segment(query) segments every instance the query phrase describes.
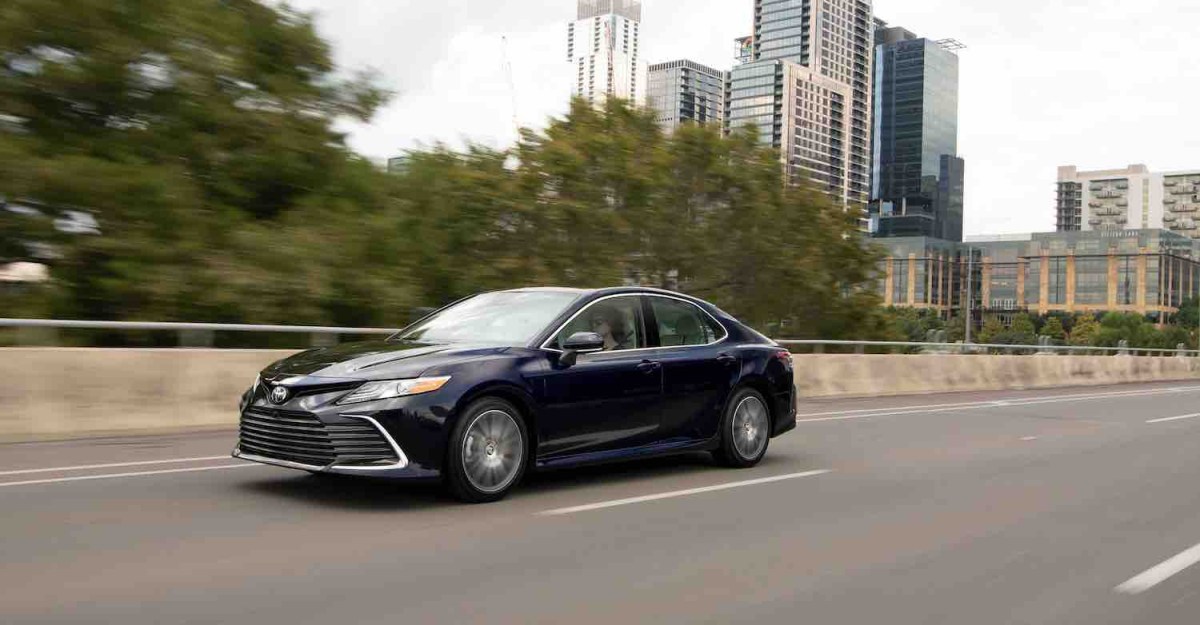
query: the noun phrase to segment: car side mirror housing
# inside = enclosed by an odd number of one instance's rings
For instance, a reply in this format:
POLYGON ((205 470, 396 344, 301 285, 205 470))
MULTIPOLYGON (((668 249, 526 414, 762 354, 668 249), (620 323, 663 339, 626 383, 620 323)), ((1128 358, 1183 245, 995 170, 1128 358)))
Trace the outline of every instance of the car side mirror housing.
POLYGON ((605 339, 600 335, 593 332, 580 332, 572 335, 562 344, 563 352, 559 359, 560 364, 569 367, 577 363, 578 355, 604 351, 605 339))

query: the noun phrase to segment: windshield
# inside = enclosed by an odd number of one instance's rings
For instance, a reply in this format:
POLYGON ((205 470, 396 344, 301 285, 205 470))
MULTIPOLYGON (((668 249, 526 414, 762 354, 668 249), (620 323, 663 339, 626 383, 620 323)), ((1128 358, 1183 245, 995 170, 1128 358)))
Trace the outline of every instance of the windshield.
POLYGON ((431 343, 481 343, 511 345, 525 345, 543 330, 577 298, 579 294, 566 292, 498 292, 478 295, 439 312, 408 329, 392 339, 431 343))

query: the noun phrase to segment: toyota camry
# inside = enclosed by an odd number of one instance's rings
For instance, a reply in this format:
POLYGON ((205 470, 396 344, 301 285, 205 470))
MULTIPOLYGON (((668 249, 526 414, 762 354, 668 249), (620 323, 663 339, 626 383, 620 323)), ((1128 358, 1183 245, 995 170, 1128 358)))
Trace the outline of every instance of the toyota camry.
POLYGON ((726 467, 752 467, 764 457, 771 439, 795 427, 795 391, 790 353, 707 302, 673 292, 641 288, 583 289, 537 288, 477 294, 433 313, 386 340, 315 349, 297 354, 267 367, 242 398, 239 441, 233 457, 317 473, 442 481, 454 496, 469 502, 496 501, 506 495, 527 472, 706 450, 726 467))

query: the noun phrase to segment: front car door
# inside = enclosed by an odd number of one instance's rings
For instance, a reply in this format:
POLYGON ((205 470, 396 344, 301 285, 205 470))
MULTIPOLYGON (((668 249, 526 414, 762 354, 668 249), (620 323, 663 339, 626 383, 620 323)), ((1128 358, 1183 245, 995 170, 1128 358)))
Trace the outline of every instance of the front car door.
POLYGON ((741 366, 735 350, 724 340, 729 334, 721 324, 690 301, 651 294, 648 298, 647 315, 652 321, 652 337, 656 339, 659 347, 654 358, 663 365, 664 393, 661 411, 661 438, 667 440, 675 439, 706 440, 716 435, 725 401, 738 381, 741 366))
POLYGON ((602 298, 590 304, 573 317, 545 344, 545 349, 556 355, 567 338, 578 332, 596 332, 605 338, 605 351, 580 355, 573 366, 565 367, 554 361, 544 379, 543 409, 539 421, 539 461, 548 463, 583 454, 599 454, 642 445, 659 439, 659 411, 662 394, 663 369, 648 350, 648 337, 641 296, 633 294, 602 298))

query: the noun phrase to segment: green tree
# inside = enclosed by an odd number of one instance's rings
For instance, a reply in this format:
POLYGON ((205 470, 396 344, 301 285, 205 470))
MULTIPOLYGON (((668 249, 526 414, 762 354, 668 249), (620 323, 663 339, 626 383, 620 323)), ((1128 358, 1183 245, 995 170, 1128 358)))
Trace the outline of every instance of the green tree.
POLYGON ((979 342, 985 344, 996 344, 996 339, 1007 330, 997 317, 992 316, 987 318, 979 334, 979 342))
POLYGON ((363 167, 347 149, 334 123, 347 117, 366 121, 387 95, 364 76, 343 81, 332 64, 329 46, 316 35, 310 17, 283 7, 247 0, 183 0, 164 2, 80 0, 11 0, 0 6, 0 56, 5 62, 0 89, 0 193, 11 198, 33 198, 51 206, 84 208, 97 216, 103 234, 61 243, 63 258, 54 265, 53 315, 107 319, 240 319, 255 314, 257 294, 232 294, 227 284, 239 282, 243 255, 273 249, 281 256, 293 256, 279 238, 257 240, 254 250, 238 249, 258 223, 279 218, 319 197, 328 199, 347 177, 361 182, 363 167))
POLYGON ((1056 341, 1063 341, 1066 337, 1066 333, 1061 320, 1059 317, 1054 316, 1048 318, 1041 331, 1041 335, 1049 337, 1056 341))
POLYGON ((1069 344, 1075 346, 1089 346, 1094 345, 1100 331, 1100 326, 1093 315, 1088 314, 1084 314, 1076 317, 1068 339, 1069 344))

